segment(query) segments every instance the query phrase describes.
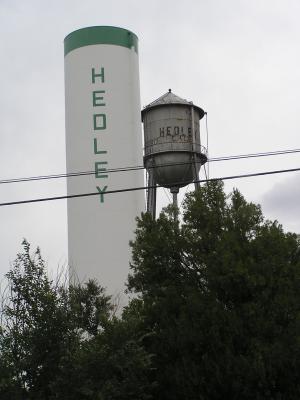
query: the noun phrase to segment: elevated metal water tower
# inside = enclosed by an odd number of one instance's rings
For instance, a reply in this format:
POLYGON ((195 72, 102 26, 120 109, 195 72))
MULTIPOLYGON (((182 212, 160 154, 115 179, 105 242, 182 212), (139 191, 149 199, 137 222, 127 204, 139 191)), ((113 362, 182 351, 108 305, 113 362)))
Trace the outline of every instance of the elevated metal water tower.
POLYGON ((206 113, 201 108, 188 101, 177 96, 169 90, 168 92, 147 106, 142 111, 142 119, 144 126, 144 142, 145 146, 144 159, 144 165, 147 170, 148 176, 147 209, 155 219, 156 203, 156 184, 169 189, 173 195, 173 204, 177 205, 177 195, 180 188, 194 182, 196 189, 199 185, 199 175, 200 167, 207 162, 207 156, 206 149, 201 145, 200 136, 200 126, 199 122, 206 113))

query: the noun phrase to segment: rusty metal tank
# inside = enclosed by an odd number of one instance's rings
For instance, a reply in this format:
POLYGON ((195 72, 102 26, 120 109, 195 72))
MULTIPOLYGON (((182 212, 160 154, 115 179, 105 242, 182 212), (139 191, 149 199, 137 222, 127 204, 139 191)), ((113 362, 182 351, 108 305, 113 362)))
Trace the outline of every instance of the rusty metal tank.
POLYGON ((142 119, 144 127, 144 164, 147 170, 153 170, 154 180, 158 185, 169 188, 179 188, 191 183, 198 178, 200 168, 207 160, 206 149, 201 145, 200 136, 200 126, 199 122, 206 113, 202 109, 191 102, 181 98, 174 94, 170 88, 168 92, 147 106, 142 111, 142 119))

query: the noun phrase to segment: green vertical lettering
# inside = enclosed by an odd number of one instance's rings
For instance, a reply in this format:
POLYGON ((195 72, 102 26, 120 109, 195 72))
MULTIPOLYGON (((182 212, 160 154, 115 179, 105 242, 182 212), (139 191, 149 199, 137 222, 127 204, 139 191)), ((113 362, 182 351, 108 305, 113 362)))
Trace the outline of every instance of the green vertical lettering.
POLYGON ((102 190, 100 187, 96 186, 97 189, 99 193, 100 197, 100 203, 103 203, 104 201, 104 193, 106 192, 107 188, 107 186, 105 186, 102 190))
POLYGON ((105 154, 108 152, 104 150, 100 150, 99 151, 98 146, 97 138, 94 138, 94 154, 105 154))
POLYGON ((106 115, 104 114, 94 114, 93 117, 93 124, 94 130, 102 130, 106 129, 106 115))
POLYGON ((108 175, 103 174, 101 173, 107 171, 107 169, 105 168, 100 168, 101 165, 107 165, 107 162, 105 161, 101 161, 99 162, 95 162, 95 177, 98 178, 108 178, 108 175))
POLYGON ((103 96, 96 96, 99 94, 105 93, 105 91, 103 90, 99 90, 97 91, 93 91, 93 104, 94 108, 96 106, 103 106, 107 105, 103 102, 100 101, 103 100, 103 96))
POLYGON ((92 68, 92 83, 95 83, 96 79, 97 78, 101 78, 101 82, 104 83, 104 69, 105 68, 101 67, 101 72, 97 74, 95 71, 95 68, 92 68))

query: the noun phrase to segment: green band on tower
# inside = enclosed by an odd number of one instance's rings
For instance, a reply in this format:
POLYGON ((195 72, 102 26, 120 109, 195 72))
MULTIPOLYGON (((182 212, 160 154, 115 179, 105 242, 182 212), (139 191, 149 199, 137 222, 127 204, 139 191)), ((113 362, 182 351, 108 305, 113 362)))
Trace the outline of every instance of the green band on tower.
POLYGON ((73 32, 68 35, 64 40, 64 52, 65 56, 70 52, 78 48, 87 46, 91 45, 102 44, 107 44, 121 46, 126 47, 130 49, 134 46, 135 51, 138 52, 138 37, 132 32, 128 30, 122 28, 106 26, 95 26, 80 29, 73 32))

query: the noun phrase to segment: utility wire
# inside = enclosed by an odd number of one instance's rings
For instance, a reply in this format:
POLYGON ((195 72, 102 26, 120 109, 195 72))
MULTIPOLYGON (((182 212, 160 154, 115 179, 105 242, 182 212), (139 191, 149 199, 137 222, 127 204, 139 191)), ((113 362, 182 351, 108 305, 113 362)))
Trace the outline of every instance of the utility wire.
POLYGON ((224 161, 229 160, 242 159, 246 158, 263 157, 277 155, 289 154, 294 153, 299 153, 300 149, 292 149, 288 150, 284 150, 268 152, 254 153, 246 154, 236 155, 221 157, 212 158, 208 159, 209 162, 224 161))
MULTIPOLYGON (((5 179, 0 180, 0 184, 4 184, 26 182, 33 181, 54 179, 74 177, 78 176, 93 175, 95 174, 95 171, 83 171, 79 172, 65 173, 59 174, 34 176, 28 177, 17 178, 5 179)), ((262 157, 280 155, 298 153, 300 153, 300 149, 288 149, 290 150, 285 150, 269 152, 255 153, 236 155, 212 158, 208 159, 208 162, 215 162, 242 159, 258 157, 262 157)), ((116 168, 112 169, 107 169, 104 173, 125 172, 141 170, 145 169, 145 167, 141 165, 137 166, 133 166, 116 168)), ((159 168, 171 166, 186 165, 192 164, 193 160, 189 162, 175 163, 168 163, 161 165, 155 165, 148 168, 159 168)))
MULTIPOLYGON (((229 176, 222 177, 216 178, 205 179, 194 181, 194 183, 198 182, 200 183, 237 179, 276 174, 300 171, 300 168, 292 168, 294 169, 277 170, 246 174, 229 176)), ((68 195, 51 197, 35 199, 16 201, 10 202, 0 203, 0 207, 32 203, 49 201, 65 199, 74 198, 86 197, 100 195, 99 192, 91 192, 93 193, 88 193, 68 195)), ((148 189, 156 187, 163 187, 159 185, 151 186, 135 187, 123 189, 112 190, 101 193, 101 195, 105 195, 115 193, 121 193, 148 189)))

